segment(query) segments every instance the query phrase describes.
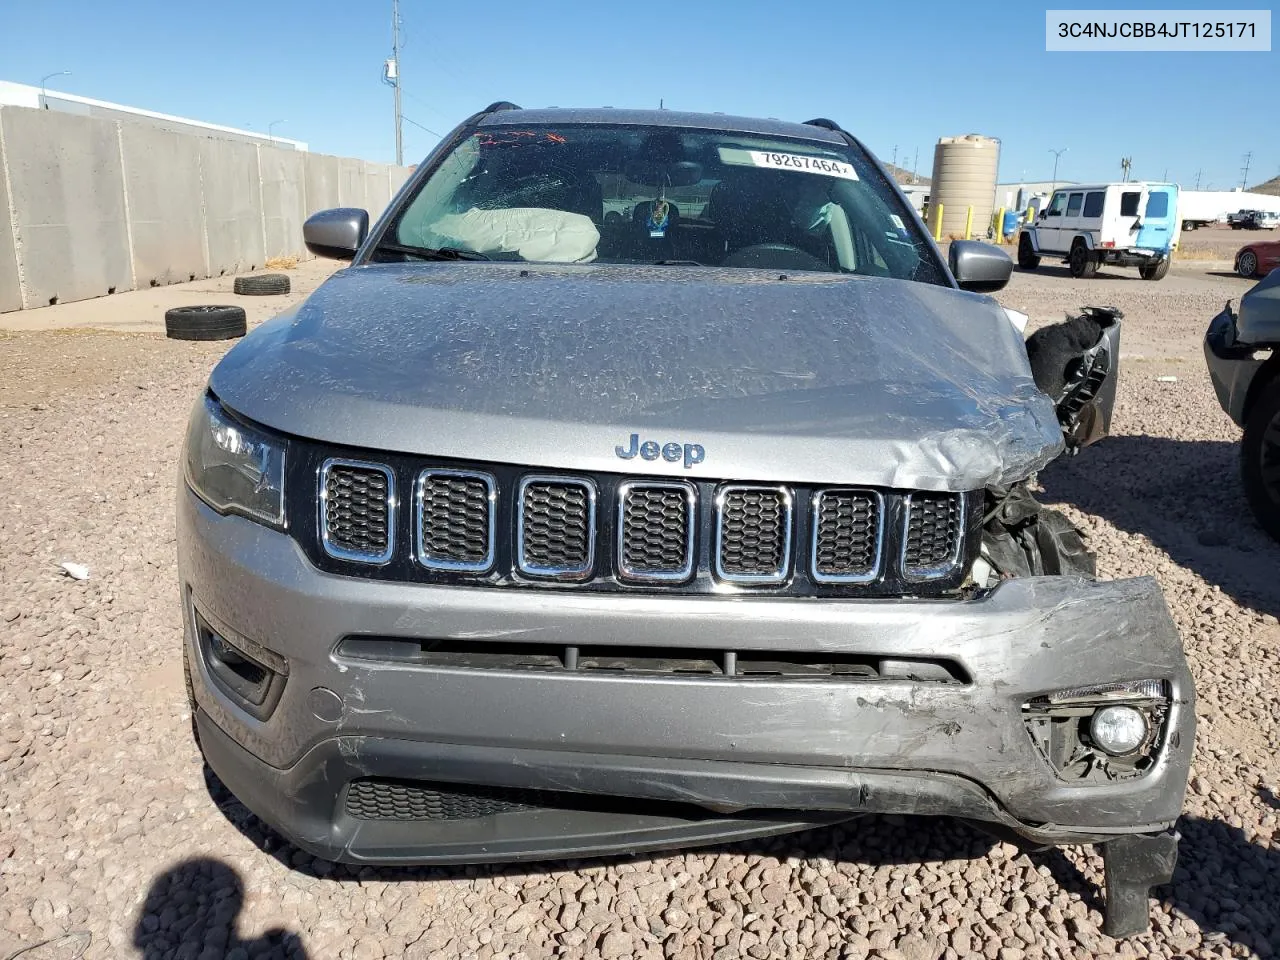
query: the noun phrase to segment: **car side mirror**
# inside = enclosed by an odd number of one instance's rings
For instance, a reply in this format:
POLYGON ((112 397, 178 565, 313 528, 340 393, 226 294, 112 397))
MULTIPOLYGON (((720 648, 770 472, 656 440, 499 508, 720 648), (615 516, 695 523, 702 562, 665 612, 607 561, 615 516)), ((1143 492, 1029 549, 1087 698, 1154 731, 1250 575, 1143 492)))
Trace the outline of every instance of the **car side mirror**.
POLYGON ((1006 252, 992 245, 977 241, 957 240, 951 242, 948 254, 949 268, 961 289, 982 293, 994 292, 1006 287, 1013 272, 1013 261, 1006 252))
POLYGON ((315 213, 305 221, 303 228, 303 239, 308 250, 316 256, 341 260, 352 260, 369 232, 369 215, 366 210, 357 208, 334 208, 315 213))

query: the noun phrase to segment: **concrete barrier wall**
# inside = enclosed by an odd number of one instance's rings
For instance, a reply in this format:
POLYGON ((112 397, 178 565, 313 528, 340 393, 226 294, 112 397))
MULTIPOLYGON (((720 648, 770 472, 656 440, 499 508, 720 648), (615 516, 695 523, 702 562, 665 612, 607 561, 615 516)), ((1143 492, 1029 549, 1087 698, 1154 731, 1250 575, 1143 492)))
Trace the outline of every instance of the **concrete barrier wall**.
POLYGON ((0 106, 0 312, 258 268, 272 257, 307 257, 300 230, 306 215, 338 205, 365 206, 375 218, 385 208, 396 185, 408 176, 408 169, 160 129, 140 121, 98 119, 59 112, 0 106))
POLYGON ((206 139, 200 143, 200 157, 210 275, 221 275, 262 267, 266 259, 265 252, 262 193, 257 145, 225 140, 206 139))
POLYGON ((307 153, 304 160, 305 172, 304 180, 305 188, 305 215, 309 216, 317 211, 334 208, 341 205, 338 188, 339 178, 339 158, 321 154, 307 153))
POLYGON ((183 281, 208 275, 208 268, 202 198, 199 140, 170 131, 133 123, 122 125, 120 132, 132 243, 134 285, 139 288, 183 281))
POLYGON ((43 111, 5 108, 1 114, 10 205, 9 220, 18 257, 20 286, 26 307, 88 298, 133 288, 118 129, 114 122, 43 111))
POLYGON ((277 149, 260 149, 259 156, 261 177, 265 251, 266 257, 302 257, 307 254, 302 241, 302 225, 306 217, 304 200, 305 184, 305 154, 277 149))

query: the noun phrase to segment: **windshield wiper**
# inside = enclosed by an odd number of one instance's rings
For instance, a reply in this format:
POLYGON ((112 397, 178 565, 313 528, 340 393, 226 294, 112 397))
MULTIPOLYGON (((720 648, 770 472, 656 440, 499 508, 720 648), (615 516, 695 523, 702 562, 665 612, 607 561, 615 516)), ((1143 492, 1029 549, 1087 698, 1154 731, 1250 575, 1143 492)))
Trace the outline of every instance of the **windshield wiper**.
POLYGON ((652 265, 692 266, 704 266, 700 262, 692 260, 670 259, 654 261, 652 265))
POLYGON ((374 251, 384 251, 403 254, 429 260, 452 261, 489 261, 491 258, 481 253, 454 247, 445 247, 433 248, 399 244, 389 241, 382 241, 377 244, 374 251))

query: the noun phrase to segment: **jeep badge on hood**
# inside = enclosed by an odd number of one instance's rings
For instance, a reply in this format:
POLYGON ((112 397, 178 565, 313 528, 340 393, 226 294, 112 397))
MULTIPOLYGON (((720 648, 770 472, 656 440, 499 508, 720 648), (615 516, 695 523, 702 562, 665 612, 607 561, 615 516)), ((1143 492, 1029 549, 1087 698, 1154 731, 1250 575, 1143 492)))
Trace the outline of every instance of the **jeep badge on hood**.
POLYGON ((641 442, 638 434, 632 433, 629 440, 629 448, 619 445, 615 447, 616 455, 623 459, 633 459, 638 455, 646 461, 655 461, 660 456, 668 462, 679 462, 682 458, 685 469, 690 469, 694 465, 702 463, 705 458, 705 449, 699 444, 668 442, 661 444, 652 440, 641 442))

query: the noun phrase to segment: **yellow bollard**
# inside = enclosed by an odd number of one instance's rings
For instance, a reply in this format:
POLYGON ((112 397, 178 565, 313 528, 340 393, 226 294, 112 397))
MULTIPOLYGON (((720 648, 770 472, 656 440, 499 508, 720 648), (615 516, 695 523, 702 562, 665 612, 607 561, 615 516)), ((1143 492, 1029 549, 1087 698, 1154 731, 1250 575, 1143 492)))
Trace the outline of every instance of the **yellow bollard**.
POLYGON ((967 240, 971 239, 971 233, 973 214, 973 207, 971 204, 967 209, 966 222, 965 226, 964 239, 967 240))
POLYGON ((1005 208, 999 208, 995 215, 993 234, 996 243, 1003 245, 1004 241, 1003 230, 1003 225, 1005 208))
POLYGON ((1035 212, 1032 206, 1028 205, 1025 218, 1025 222, 1028 224, 1032 223, 1034 218, 1035 212))
POLYGON ((942 237, 943 206, 940 202, 936 207, 936 215, 934 227, 934 237, 935 241, 940 241, 942 237))

